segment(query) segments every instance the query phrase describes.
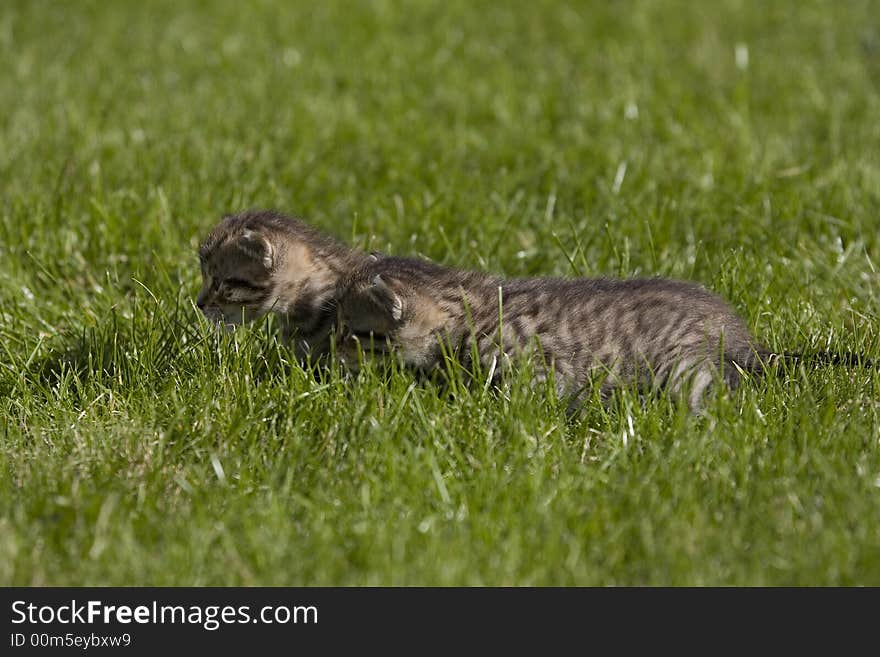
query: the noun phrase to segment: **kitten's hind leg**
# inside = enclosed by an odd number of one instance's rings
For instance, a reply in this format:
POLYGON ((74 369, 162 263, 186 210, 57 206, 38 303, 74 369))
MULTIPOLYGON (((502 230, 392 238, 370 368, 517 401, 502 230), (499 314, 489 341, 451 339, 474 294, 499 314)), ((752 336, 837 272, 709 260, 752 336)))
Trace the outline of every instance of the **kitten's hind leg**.
POLYGON ((690 388, 688 396, 688 406, 691 412, 698 415, 703 409, 703 404, 709 390, 712 386, 717 377, 718 373, 717 369, 709 361, 704 361, 693 373, 690 383, 690 388))
POLYGON ((706 394, 718 376, 718 368, 713 362, 701 354, 682 354, 665 380, 665 384, 672 398, 681 401, 686 401, 691 412, 697 414, 701 412, 706 394))
POLYGON ((688 398, 688 404, 691 411, 698 414, 701 410, 703 403, 709 392, 719 381, 723 381, 727 389, 732 391, 738 389, 742 382, 744 373, 757 373, 762 371, 763 365, 762 361, 752 356, 748 358, 736 358, 725 356, 721 362, 721 371, 713 361, 703 360, 695 367, 690 376, 688 398))

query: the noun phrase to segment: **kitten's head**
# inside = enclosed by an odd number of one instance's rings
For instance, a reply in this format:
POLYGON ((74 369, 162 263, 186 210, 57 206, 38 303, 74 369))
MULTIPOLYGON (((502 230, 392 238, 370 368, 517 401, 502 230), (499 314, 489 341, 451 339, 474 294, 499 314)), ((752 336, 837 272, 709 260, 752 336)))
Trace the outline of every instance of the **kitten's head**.
POLYGON ((202 287, 195 303, 208 319, 230 326, 255 319, 266 312, 272 305, 273 276, 277 268, 277 256, 271 235, 257 225, 250 227, 240 222, 230 221, 228 217, 215 228, 199 249, 202 278, 202 287))
POLYGON ((365 256, 327 236, 299 220, 271 211, 251 210, 224 217, 201 244, 199 251, 203 284, 196 303, 206 317, 230 328, 272 312, 283 315, 288 326, 299 329, 317 326, 327 303, 332 297, 341 271, 361 263, 365 256))
POLYGON ((398 272, 377 272, 373 266, 360 275, 353 276, 343 283, 338 294, 338 318, 337 353, 346 364, 356 365, 359 351, 386 354, 393 352, 407 365, 425 368, 431 367, 436 361, 439 348, 438 338, 447 327, 449 316, 432 297, 429 286, 421 285, 419 281, 398 272))

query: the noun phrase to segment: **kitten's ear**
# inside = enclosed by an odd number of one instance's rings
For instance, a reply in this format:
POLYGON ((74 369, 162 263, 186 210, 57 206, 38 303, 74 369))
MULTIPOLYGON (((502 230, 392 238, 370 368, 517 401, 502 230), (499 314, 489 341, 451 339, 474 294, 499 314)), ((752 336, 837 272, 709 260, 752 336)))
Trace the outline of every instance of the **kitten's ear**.
POLYGON ((403 303, 401 297, 391 289, 378 273, 372 280, 371 291, 374 297, 384 308, 390 312, 391 316, 395 321, 399 321, 402 316, 403 303))
POLYGON ((272 245, 265 237, 258 233, 246 228, 239 238, 237 244, 240 249, 248 255, 253 258, 260 261, 267 270, 272 270, 274 263, 274 249, 272 245))

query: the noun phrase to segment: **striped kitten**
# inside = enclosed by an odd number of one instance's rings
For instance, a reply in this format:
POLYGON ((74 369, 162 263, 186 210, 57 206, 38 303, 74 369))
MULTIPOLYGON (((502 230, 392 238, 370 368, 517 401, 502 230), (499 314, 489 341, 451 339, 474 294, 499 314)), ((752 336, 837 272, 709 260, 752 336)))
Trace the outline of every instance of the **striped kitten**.
POLYGON ((533 353, 543 379, 552 367, 558 392, 578 402, 597 380, 603 398, 618 385, 635 384, 644 389, 667 387, 675 397, 685 397, 692 410, 698 409, 706 390, 719 374, 732 388, 739 383, 740 370, 759 370, 769 353, 756 342, 744 323, 723 299, 693 283, 662 279, 502 279, 489 274, 454 269, 419 260, 391 257, 372 259, 342 279, 337 292, 341 327, 336 351, 346 362, 356 362, 358 349, 395 353, 406 364, 427 371, 442 364, 444 350, 452 353, 468 370, 475 351, 485 374, 494 379, 514 358, 533 353))
POLYGON ((334 290, 342 274, 365 263, 367 256, 323 234, 299 220, 271 211, 250 210, 239 214, 224 217, 201 244, 199 252, 203 282, 196 304, 207 318, 230 328, 272 312, 280 317, 284 338, 292 343, 298 358, 319 357, 328 351, 330 335, 336 316, 334 290))

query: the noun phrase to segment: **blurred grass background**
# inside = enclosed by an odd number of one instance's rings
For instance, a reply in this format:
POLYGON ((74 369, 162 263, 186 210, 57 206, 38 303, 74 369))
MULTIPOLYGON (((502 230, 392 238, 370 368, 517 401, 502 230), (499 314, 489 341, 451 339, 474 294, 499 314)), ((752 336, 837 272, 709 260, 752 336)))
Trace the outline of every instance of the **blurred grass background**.
POLYGON ((876 2, 252 2, 11 2, 0 4, 0 559, 1 584, 879 584, 880 575, 880 426, 877 372, 828 368, 750 384, 693 419, 663 400, 643 404, 631 394, 570 421, 559 403, 520 384, 499 393, 463 389, 453 402, 405 372, 305 373, 257 328, 219 339, 200 327, 190 302, 200 283, 194 247, 221 214, 257 205, 297 214, 351 244, 516 275, 667 275, 698 280, 730 299, 765 343, 777 350, 847 350, 878 358, 878 222, 880 215, 880 5, 876 2))

